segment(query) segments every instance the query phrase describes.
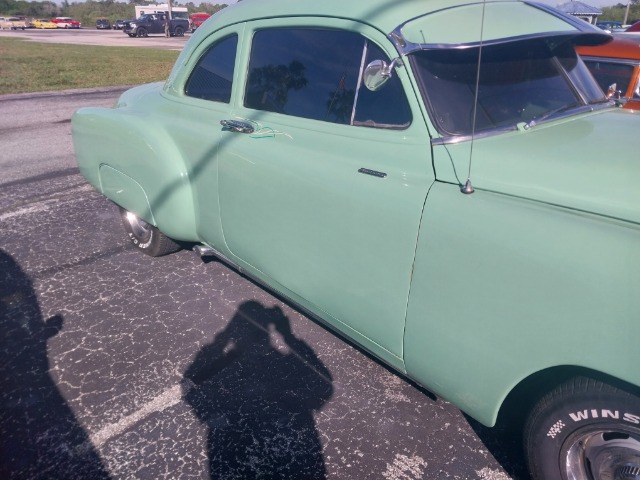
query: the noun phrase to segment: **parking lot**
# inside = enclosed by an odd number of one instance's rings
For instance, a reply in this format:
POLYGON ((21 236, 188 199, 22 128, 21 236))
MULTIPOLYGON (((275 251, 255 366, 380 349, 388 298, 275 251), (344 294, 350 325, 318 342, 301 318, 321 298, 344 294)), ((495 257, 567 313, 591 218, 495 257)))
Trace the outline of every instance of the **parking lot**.
MULTIPOLYGON (((452 479, 525 480, 518 445, 505 443, 497 434, 471 421, 446 402, 400 378, 357 348, 337 337, 288 304, 219 261, 204 261, 187 249, 167 257, 151 258, 134 251, 123 233, 117 208, 94 191, 77 172, 71 142, 70 119, 73 111, 83 106, 111 106, 121 92, 118 88, 89 91, 0 96, 3 114, 0 118, 0 276, 0 318, 4 332, 0 339, 0 478, 113 478, 121 479, 246 478, 243 468, 248 462, 266 478, 335 479, 452 479), (256 445, 252 459, 241 455, 247 445, 256 445)), ((0 36, 21 36, 37 41, 181 49, 188 37, 166 37, 130 38, 120 31, 78 30, 0 32, 0 36)))
POLYGON ((23 30, 0 30, 0 37, 23 38, 36 42, 93 45, 146 47, 173 50, 181 50, 190 36, 189 32, 181 37, 173 37, 167 38, 163 35, 158 34, 143 38, 132 38, 120 30, 98 30, 94 28, 68 29, 31 29, 23 30))

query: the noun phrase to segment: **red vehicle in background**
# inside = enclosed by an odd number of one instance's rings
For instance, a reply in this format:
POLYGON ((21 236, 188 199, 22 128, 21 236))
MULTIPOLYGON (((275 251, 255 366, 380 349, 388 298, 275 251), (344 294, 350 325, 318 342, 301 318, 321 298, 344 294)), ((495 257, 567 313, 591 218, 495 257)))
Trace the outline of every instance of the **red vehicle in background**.
POLYGON ((66 28, 64 29, 73 28, 80 28, 81 24, 79 21, 75 20, 70 17, 57 17, 50 20, 57 25, 57 28, 66 28))
POLYGON ((197 28, 201 26, 203 22, 207 20, 211 15, 207 13, 203 12, 198 12, 200 13, 195 13, 191 15, 190 16, 190 28, 193 33, 197 28))
POLYGON ((625 32, 640 32, 640 21, 637 21, 625 30, 625 32))

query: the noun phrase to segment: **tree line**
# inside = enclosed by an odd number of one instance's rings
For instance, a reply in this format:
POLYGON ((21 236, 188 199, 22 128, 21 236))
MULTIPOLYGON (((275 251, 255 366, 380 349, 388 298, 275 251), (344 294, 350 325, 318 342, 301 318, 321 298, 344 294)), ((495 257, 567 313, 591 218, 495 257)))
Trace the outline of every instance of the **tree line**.
MULTIPOLYGON (((622 22, 624 21, 627 8, 626 4, 617 3, 617 5, 609 7, 602 7, 603 15, 598 18, 598 21, 617 21, 622 22)), ((631 24, 640 19, 640 0, 631 0, 629 6, 629 11, 627 17, 627 24, 631 24)))
MULTIPOLYGON (((68 16, 80 21, 83 26, 88 27, 93 26, 98 18, 106 18, 113 22, 117 19, 131 19, 135 14, 134 5, 146 5, 150 3, 167 3, 166 0, 159 0, 155 2, 149 2, 141 0, 131 0, 127 3, 117 2, 113 0, 89 0, 82 2, 70 2, 66 0, 60 5, 50 1, 0 0, 0 15, 23 15, 30 18, 49 18, 59 16, 68 16)), ((226 7, 226 4, 201 3, 197 5, 193 2, 182 3, 174 0, 172 6, 187 7, 189 13, 202 12, 212 14, 226 7)))

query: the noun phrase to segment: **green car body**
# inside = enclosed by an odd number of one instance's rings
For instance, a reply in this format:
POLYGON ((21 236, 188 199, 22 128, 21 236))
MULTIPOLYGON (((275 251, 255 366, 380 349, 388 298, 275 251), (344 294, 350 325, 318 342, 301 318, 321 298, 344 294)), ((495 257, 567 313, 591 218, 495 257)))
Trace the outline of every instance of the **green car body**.
POLYGON ((484 424, 492 426, 511 392, 542 377, 551 382, 577 370, 605 376, 633 387, 640 386, 640 296, 640 190, 636 182, 640 175, 640 115, 605 103, 472 134, 447 131, 422 93, 427 88, 416 79, 416 62, 406 60, 416 51, 505 44, 531 37, 582 38, 587 44, 604 41, 601 34, 537 5, 510 1, 462 4, 443 0, 345 2, 334 0, 315 2, 280 0, 267 2, 245 1, 223 10, 193 34, 166 82, 138 87, 126 92, 112 109, 83 108, 73 116, 73 140, 81 173, 103 194, 173 239, 205 244, 227 261, 287 297, 410 378, 447 399, 484 424), (404 91, 411 121, 399 128, 369 128, 333 123, 247 107, 244 98, 253 39, 263 30, 288 27, 354 31, 377 45, 391 59, 401 57, 392 74, 404 91), (238 40, 229 102, 213 102, 184 93, 193 69, 213 43, 231 36, 238 40), (245 134, 221 126, 221 121, 240 121, 253 127, 245 134), (469 176, 475 192, 465 195, 460 190, 469 176), (609 145, 619 137, 615 157, 609 145))

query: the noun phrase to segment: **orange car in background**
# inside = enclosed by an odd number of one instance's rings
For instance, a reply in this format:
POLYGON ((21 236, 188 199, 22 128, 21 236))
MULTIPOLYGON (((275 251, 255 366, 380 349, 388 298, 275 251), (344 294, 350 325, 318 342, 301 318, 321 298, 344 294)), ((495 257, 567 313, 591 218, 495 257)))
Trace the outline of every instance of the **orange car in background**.
POLYGON ((626 100, 625 108, 640 110, 640 36, 632 35, 614 36, 612 41, 604 45, 593 47, 578 47, 577 51, 582 56, 583 60, 602 89, 609 96, 626 100))

